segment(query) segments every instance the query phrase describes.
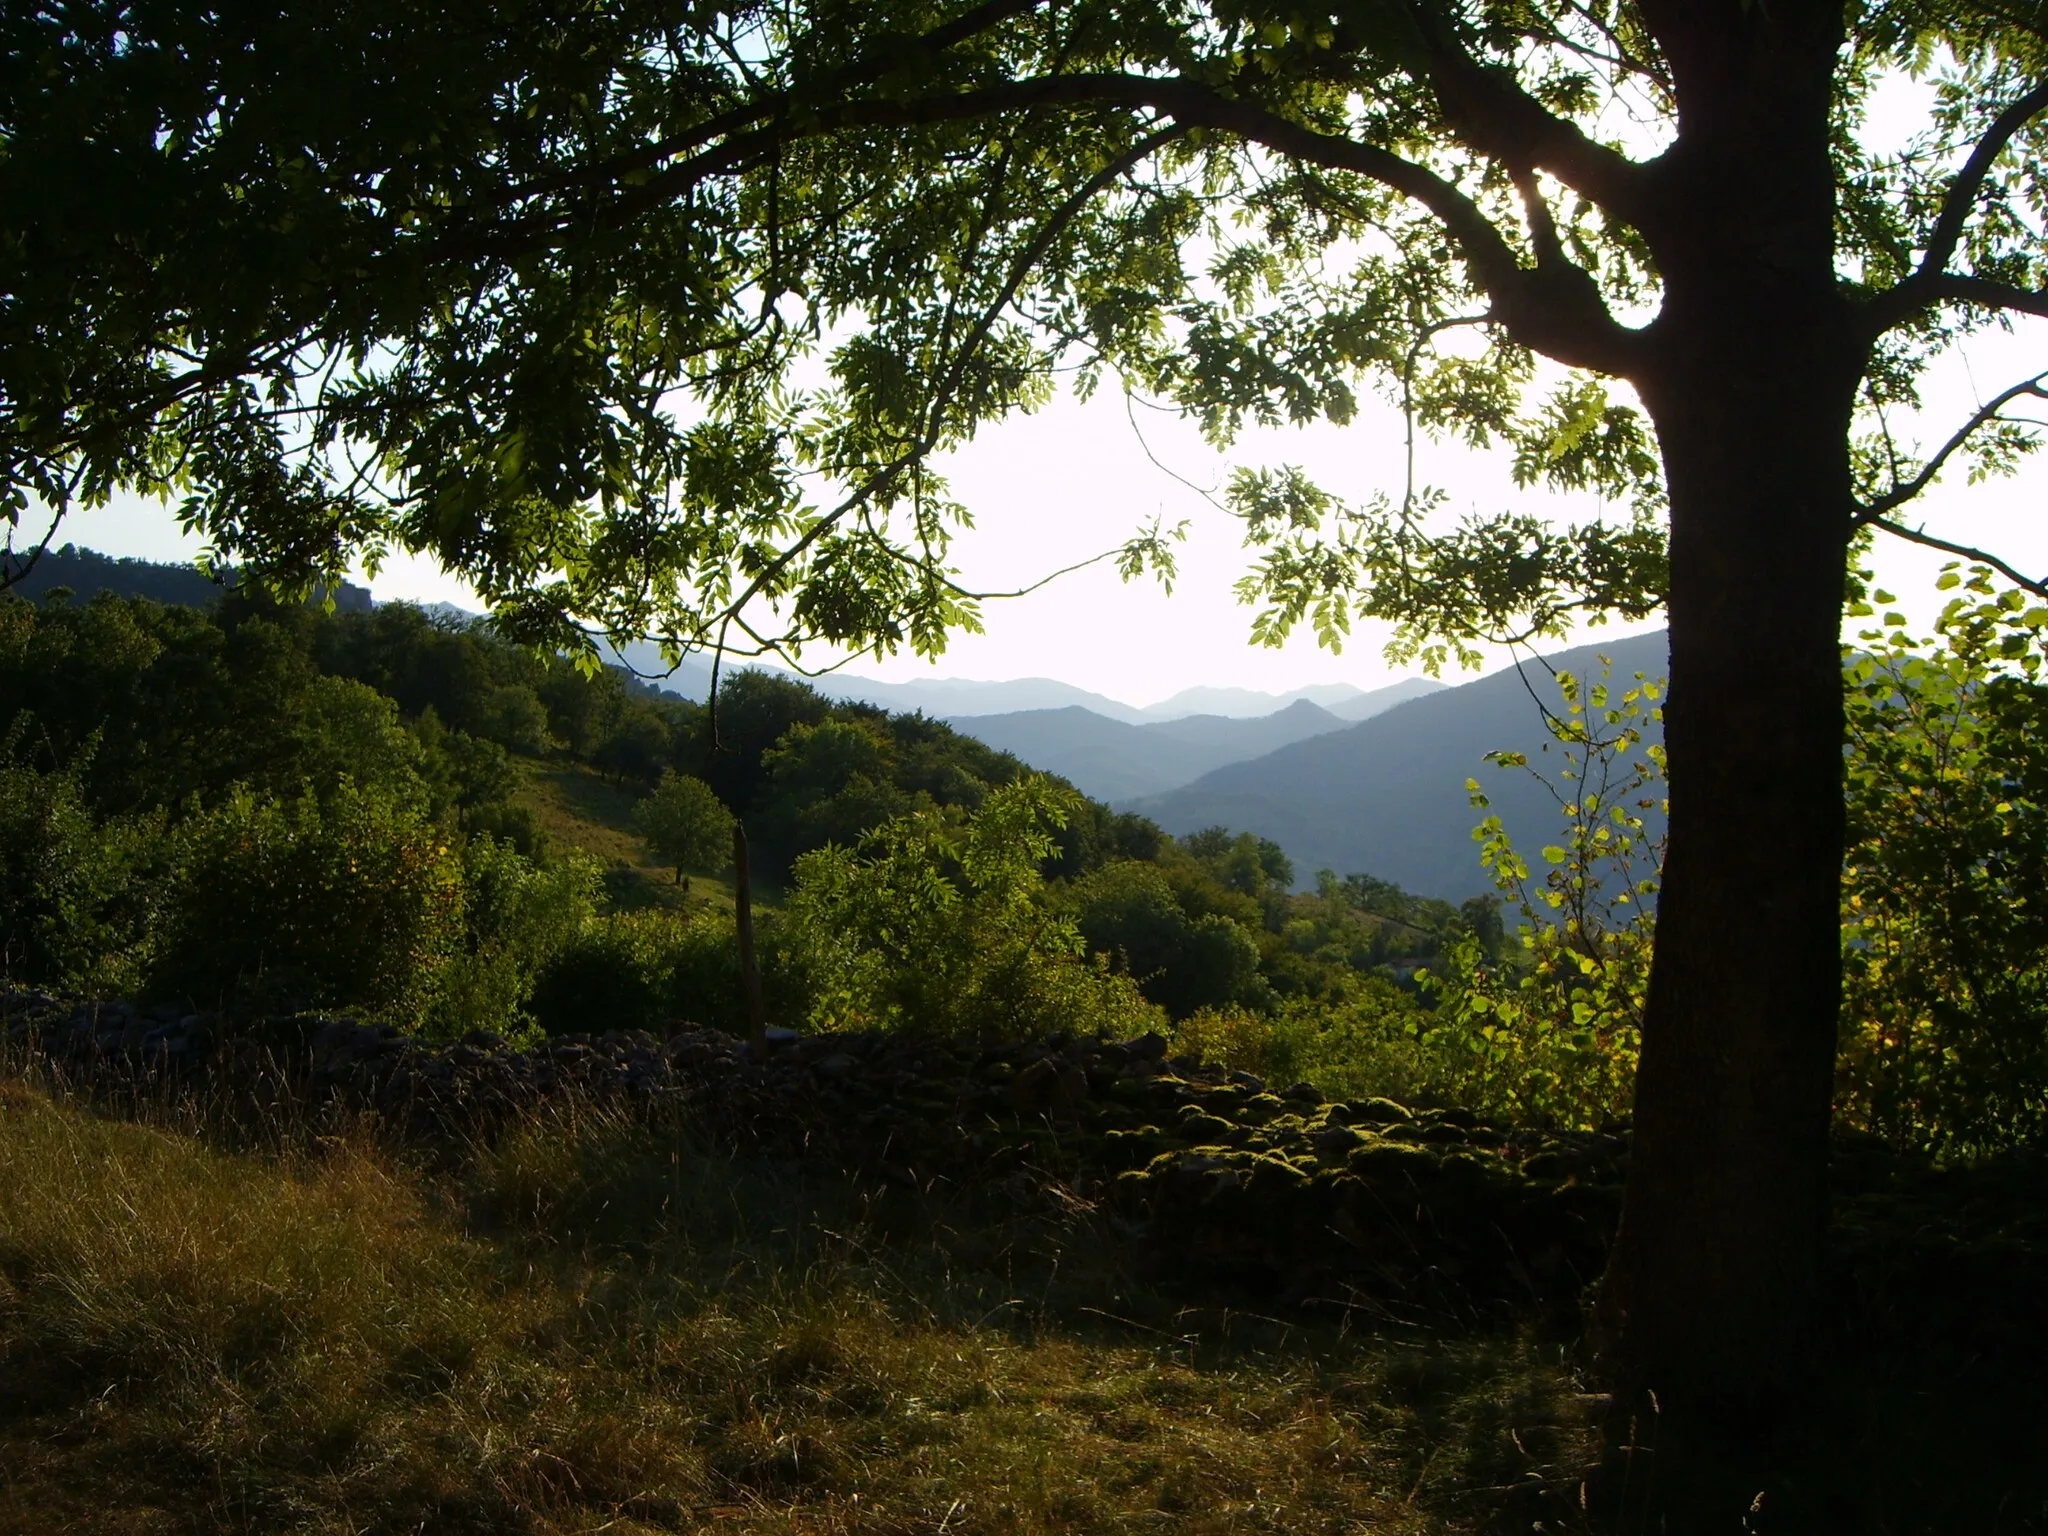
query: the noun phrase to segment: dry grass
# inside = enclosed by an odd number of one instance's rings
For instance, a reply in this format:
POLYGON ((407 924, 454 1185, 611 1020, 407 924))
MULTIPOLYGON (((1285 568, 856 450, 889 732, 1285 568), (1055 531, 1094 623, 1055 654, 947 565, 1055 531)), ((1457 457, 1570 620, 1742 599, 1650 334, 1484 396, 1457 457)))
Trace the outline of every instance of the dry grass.
POLYGON ((1489 1510, 1526 1532, 1532 1515, 1479 1492, 1581 1457, 1587 1445, 1568 1374, 1528 1341, 1410 1342, 1268 1324, 1204 1328, 1117 1272, 1078 1208, 1010 1218, 928 1208, 905 1192, 695 1151, 681 1135, 566 1111, 426 1170, 357 1133, 272 1156, 223 1150, 191 1131, 104 1120, 22 1086, 0 1086, 0 1532, 987 1532, 1412 1532, 1466 1529, 1489 1510))

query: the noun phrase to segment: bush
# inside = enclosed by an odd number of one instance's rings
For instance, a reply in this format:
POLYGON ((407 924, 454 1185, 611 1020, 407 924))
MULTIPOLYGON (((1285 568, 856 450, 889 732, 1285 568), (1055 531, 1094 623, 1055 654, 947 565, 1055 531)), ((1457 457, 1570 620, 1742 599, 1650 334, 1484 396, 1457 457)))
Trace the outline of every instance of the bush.
POLYGON ((1940 584, 1958 591, 1927 638, 1912 638, 1899 614, 1859 637, 1866 650, 1849 660, 1848 850, 1844 876, 1844 990, 1837 1105, 1845 1120, 1900 1145, 1948 1155, 1976 1155, 2037 1141, 2048 1131, 2048 881, 2048 689, 2042 681, 2048 610, 2017 591, 1996 591, 1989 570, 1950 568, 1940 584))
POLYGON ((105 995, 133 989, 146 962, 149 931, 149 865, 161 834, 161 815, 99 821, 89 808, 75 771, 41 772, 17 758, 12 739, 0 753, 0 974, 17 981, 105 995))
POLYGON ((1364 977, 1352 995, 1339 1002, 1295 998, 1268 1014, 1241 1008, 1203 1009, 1174 1026, 1173 1049, 1231 1069, 1251 1072, 1276 1084, 1306 1080, 1332 1098, 1349 1099, 1383 1096, 1410 1102, 1448 1102, 1457 1088, 1442 1053, 1428 1042, 1433 1016, 1397 984, 1382 977, 1364 977))
MULTIPOLYGON (((1590 1127, 1626 1116, 1631 1104, 1654 937, 1654 899, 1662 864, 1662 837, 1648 834, 1647 815, 1664 807, 1662 746, 1646 738, 1661 719, 1661 683, 1637 675, 1634 687, 1616 696, 1606 684, 1559 674, 1567 712, 1549 722, 1564 757, 1561 786, 1553 786, 1565 824, 1564 842, 1541 850, 1548 868, 1540 885, 1494 815, 1475 829, 1483 861, 1524 920, 1500 964, 1489 957, 1486 937, 1475 931, 1453 943, 1447 961, 1426 983, 1437 998, 1436 1018, 1420 1039, 1445 1092, 1472 1108, 1517 1120, 1590 1127)), ((1522 754, 1493 754, 1500 766, 1529 770, 1522 754)), ((1467 782, 1474 806, 1484 811, 1489 803, 1476 780, 1467 782)))
POLYGON ((833 844, 799 859, 789 909, 792 951, 813 985, 809 1022, 818 1027, 880 1026, 1015 1038, 1059 1030, 1133 1036, 1162 1021, 1129 979, 1091 961, 1074 924, 1047 905, 1039 866, 1051 851, 1070 793, 1036 776, 991 792, 981 810, 963 824, 931 812, 896 819, 864 838, 857 852, 833 844))
POLYGON ((1179 903, 1165 873, 1155 864, 1118 860, 1086 876, 1074 886, 1078 929, 1093 951, 1115 958, 1148 998, 1181 1020, 1200 1010, 1259 1005, 1270 994, 1259 974, 1260 952, 1256 938, 1240 924, 1217 912, 1191 918, 1179 903))
POLYGON ((440 970, 425 1021, 427 1032, 451 1038, 481 1027, 516 1037, 536 1022, 529 1007, 539 982, 557 956, 579 940, 596 913, 602 882, 596 861, 580 855, 546 867, 523 858, 511 844, 478 835, 463 850, 464 942, 440 970))
POLYGON ((205 1004, 232 1003, 269 1007, 314 1006, 358 1009, 408 1024, 417 1023, 434 994, 439 972, 462 943, 464 890, 462 862, 444 834, 407 798, 344 780, 324 804, 310 792, 286 801, 238 789, 216 810, 189 819, 175 837, 152 978, 160 989, 205 1004))
MULTIPOLYGON (((536 977, 528 1012, 548 1034, 591 1033, 630 1028, 660 1029, 684 1019, 741 1034, 747 1027, 734 920, 730 911, 707 907, 687 916, 658 908, 620 913, 590 922, 552 954, 536 977)), ((771 1021, 802 1021, 811 1003, 776 913, 756 912, 757 949, 767 1010, 771 1021)))

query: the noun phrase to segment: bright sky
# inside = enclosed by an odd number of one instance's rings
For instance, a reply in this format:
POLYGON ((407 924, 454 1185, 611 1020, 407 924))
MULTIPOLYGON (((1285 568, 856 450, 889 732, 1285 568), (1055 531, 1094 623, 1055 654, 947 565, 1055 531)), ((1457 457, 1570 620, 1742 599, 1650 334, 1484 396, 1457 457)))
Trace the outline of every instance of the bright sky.
MULTIPOLYGON (((1251 610, 1238 604, 1231 586, 1250 564, 1235 522, 1195 489, 1219 489, 1231 466, 1301 463, 1325 488, 1355 503, 1377 490, 1398 492, 1402 475, 1401 421, 1393 407, 1370 403, 1352 426, 1250 432, 1223 455, 1209 448, 1190 424, 1106 391, 1085 405, 1065 397, 1037 415, 992 427, 943 467, 976 522, 954 549, 968 586, 1011 589, 1125 539, 1153 518, 1190 524, 1172 596, 1147 579, 1125 586, 1107 566, 1070 575, 1028 597, 986 605, 986 634, 960 637, 934 666, 909 657, 855 663, 849 672, 890 680, 943 676, 988 679, 1046 675, 1141 706, 1197 684, 1283 691, 1311 683, 1345 681, 1370 689, 1399 677, 1380 654, 1385 632, 1362 627, 1339 656, 1318 648, 1307 633, 1277 651, 1248 644, 1251 610)), ((1901 514, 1946 538, 1995 551, 2032 576, 2048 574, 2048 454, 2013 479, 1968 487, 1959 471, 1901 514)), ((1952 353, 1925 383, 1922 420, 1892 425, 1901 436, 1938 444, 1983 400, 2048 365, 2048 322, 2027 321, 2011 333, 1987 333, 1952 353)), ((1450 492, 1447 517, 1520 505, 1582 520, 1598 511, 1590 499, 1532 495, 1513 486, 1504 454, 1483 454, 1450 444, 1423 445, 1417 476, 1450 492)), ((166 509, 134 501, 68 518, 62 538, 108 552, 165 560, 197 554, 166 509)), ((1885 538, 1877 551, 1878 576, 1918 619, 1938 609, 1932 583, 1945 556, 1885 538)), ((388 563, 373 584, 376 596, 476 605, 472 593, 427 561, 388 563)), ((1881 103, 1879 131, 1910 131, 1918 89, 1906 84, 1881 103)))

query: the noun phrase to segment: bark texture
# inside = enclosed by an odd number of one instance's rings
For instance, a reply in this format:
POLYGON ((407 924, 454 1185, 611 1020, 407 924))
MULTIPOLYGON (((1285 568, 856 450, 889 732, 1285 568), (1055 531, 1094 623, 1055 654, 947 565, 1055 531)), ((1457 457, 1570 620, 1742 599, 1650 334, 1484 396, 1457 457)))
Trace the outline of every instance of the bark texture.
POLYGON ((1821 1329, 1815 1305, 1827 1215, 1826 1170, 1839 988, 1838 884, 1843 842, 1840 620, 1853 503, 1847 441, 1864 348, 1834 270, 1834 197, 1826 128, 1841 16, 1818 5, 1653 7, 1680 84, 1681 137, 1662 163, 1652 238, 1665 279, 1665 303, 1635 381, 1659 430, 1671 502, 1670 684, 1665 723, 1670 760, 1670 836, 1637 1095, 1633 1160, 1620 1232, 1602 1291, 1599 1320, 1642 1443, 1665 1446, 1669 1528, 1736 1529, 1745 1474, 1715 1497, 1681 1475, 1679 1450, 1766 1481, 1807 1411, 1821 1329))

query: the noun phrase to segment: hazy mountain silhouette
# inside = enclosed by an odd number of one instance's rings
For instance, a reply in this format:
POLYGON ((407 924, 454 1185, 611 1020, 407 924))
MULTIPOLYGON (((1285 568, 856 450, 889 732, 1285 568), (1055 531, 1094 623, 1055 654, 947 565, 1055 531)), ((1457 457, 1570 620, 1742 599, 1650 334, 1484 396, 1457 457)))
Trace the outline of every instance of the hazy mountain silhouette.
MULTIPOLYGON (((1555 801, 1530 775, 1484 762, 1491 750, 1521 751, 1554 780, 1559 760, 1531 691, 1555 709, 1560 690, 1542 663, 1533 661, 1396 706, 1358 725, 1301 739, 1261 757, 1224 766, 1181 788, 1124 802, 1179 835, 1215 824, 1270 837, 1288 851, 1304 881, 1320 868, 1369 873, 1420 894, 1458 900, 1490 888, 1469 832, 1480 817, 1468 803, 1466 779, 1478 778, 1518 846, 1534 861, 1538 848, 1557 841, 1562 824, 1555 801)), ((1638 671, 1661 679, 1669 667, 1666 635, 1661 631, 1582 646, 1544 658, 1552 668, 1585 676, 1598 673, 1600 655, 1610 657, 1612 681, 1630 680, 1638 671)))
POLYGON ((1119 800, 1156 793, 1192 782, 1214 768, 1266 753, 1301 738, 1345 728, 1345 722, 1304 699, 1271 715, 1247 720, 1213 714, 1135 725, 1077 707, 951 718, 953 728, 999 750, 1011 752, 1035 768, 1060 775, 1094 799, 1119 800))
POLYGON ((1279 695, 1245 688, 1200 686, 1185 689, 1168 698, 1145 707, 1140 713, 1145 720, 1158 721, 1197 716, 1221 716, 1231 718, 1265 717, 1303 700, 1317 705, 1342 719, 1361 719, 1407 697, 1433 691, 1443 686, 1429 679, 1409 679, 1390 687, 1368 692, 1351 683, 1307 685, 1279 695))
MULTIPOLYGON (((1049 677, 994 680, 942 678, 887 682, 841 671, 803 680, 831 699, 869 703, 898 713, 922 712, 953 721, 1080 708, 1109 721, 1136 726, 1192 718, 1256 719, 1269 717, 1305 700, 1343 720, 1360 720, 1404 700, 1441 689, 1443 684, 1417 677, 1366 692, 1349 683, 1313 685, 1279 694, 1240 688, 1194 687, 1142 708, 1049 677)), ((708 692, 711 664, 702 654, 688 657, 670 672, 652 644, 627 645, 620 655, 664 689, 702 701, 708 692)), ((1260 751, 1282 743, 1275 739, 1260 751)), ((734 661, 731 668, 753 664, 734 661)), ((767 667, 786 676, 786 669, 767 667)))
MULTIPOLYGON (((115 557, 69 544, 46 550, 28 570, 5 588, 15 596, 36 600, 56 587, 67 589, 81 602, 103 591, 124 597, 140 597, 169 605, 207 607, 235 585, 231 567, 218 582, 191 564, 153 562, 135 558, 115 557)), ((369 590, 346 582, 335 595, 336 606, 343 611, 367 611, 372 602, 369 590)))
MULTIPOLYGON (((1348 720, 1306 698, 1297 697, 1287 706, 1252 718, 1213 713, 1132 723, 1107 718, 1093 709, 1063 708, 990 715, 948 717, 955 729, 1015 755, 1032 766, 1062 776, 1093 797, 1114 801, 1155 794, 1190 783, 1220 766, 1261 756, 1293 742, 1346 728, 1348 720)), ((1366 694, 1344 685, 1343 707, 1369 715, 1442 687, 1427 680, 1407 680, 1366 694)), ((1192 689, 1174 697, 1184 699, 1227 695, 1272 698, 1242 690, 1192 689)))

